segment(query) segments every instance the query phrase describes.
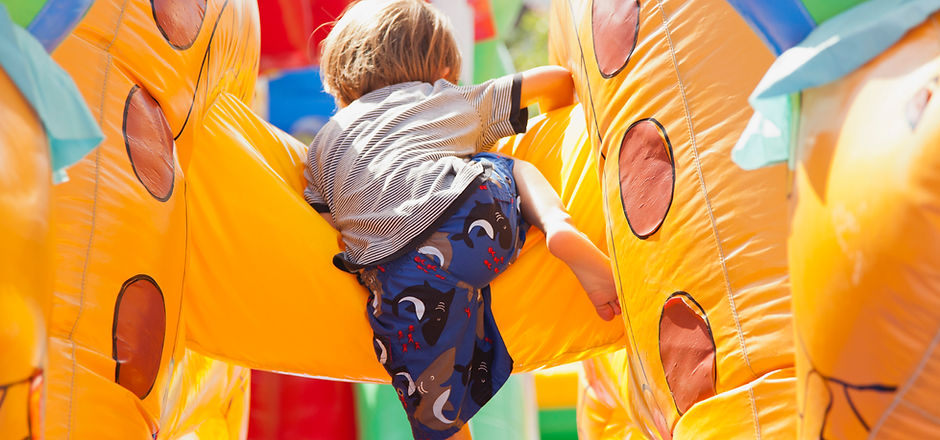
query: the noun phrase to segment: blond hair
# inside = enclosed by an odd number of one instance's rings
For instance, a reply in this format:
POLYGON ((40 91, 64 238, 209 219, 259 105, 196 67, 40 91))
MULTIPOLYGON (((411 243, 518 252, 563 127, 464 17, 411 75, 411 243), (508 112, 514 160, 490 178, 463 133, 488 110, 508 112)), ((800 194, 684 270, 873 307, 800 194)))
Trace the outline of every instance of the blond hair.
POLYGON ((394 84, 411 81, 435 82, 447 68, 454 79, 460 70, 461 60, 449 21, 443 14, 423 0, 363 0, 349 6, 323 41, 321 48, 321 74, 325 90, 336 98, 344 106, 374 90, 394 84))

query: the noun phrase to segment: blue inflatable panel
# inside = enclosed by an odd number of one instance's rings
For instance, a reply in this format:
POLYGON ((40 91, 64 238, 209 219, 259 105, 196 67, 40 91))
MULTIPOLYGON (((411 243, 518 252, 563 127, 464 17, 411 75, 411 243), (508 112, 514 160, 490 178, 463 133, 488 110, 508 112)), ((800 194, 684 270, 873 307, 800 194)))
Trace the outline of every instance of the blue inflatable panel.
POLYGON ((48 0, 30 24, 27 29, 43 46, 50 53, 72 30, 81 20, 86 12, 90 7, 94 0, 48 0))
POLYGON ((309 141, 336 110, 333 98, 325 92, 319 74, 319 70, 315 68, 309 68, 282 72, 279 77, 270 81, 268 86, 269 100, 269 110, 268 119, 272 124, 305 142, 309 141))
POLYGON ((777 55, 801 42, 817 25, 800 0, 727 0, 773 51, 777 55))

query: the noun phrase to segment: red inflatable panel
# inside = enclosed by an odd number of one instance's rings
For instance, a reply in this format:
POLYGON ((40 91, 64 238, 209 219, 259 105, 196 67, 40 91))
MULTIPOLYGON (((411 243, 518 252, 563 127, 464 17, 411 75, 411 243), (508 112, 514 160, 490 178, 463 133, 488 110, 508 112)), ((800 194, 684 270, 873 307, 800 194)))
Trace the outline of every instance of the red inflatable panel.
POLYGON ((316 52, 320 42, 328 33, 330 26, 320 26, 335 20, 350 1, 346 0, 259 0, 259 8, 261 32, 260 72, 272 70, 303 67, 313 64, 318 56, 316 52))
POLYGON ((248 434, 248 440, 353 440, 357 439, 353 391, 351 383, 331 381, 253 370, 251 381, 251 407, 248 434))

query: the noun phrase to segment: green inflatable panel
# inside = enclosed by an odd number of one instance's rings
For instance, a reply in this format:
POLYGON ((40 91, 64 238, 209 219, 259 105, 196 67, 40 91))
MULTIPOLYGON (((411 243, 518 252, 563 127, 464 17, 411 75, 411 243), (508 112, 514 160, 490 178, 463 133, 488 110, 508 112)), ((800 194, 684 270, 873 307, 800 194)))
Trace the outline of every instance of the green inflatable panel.
POLYGON ((38 13, 44 7, 46 0, 1 0, 0 4, 5 5, 13 22, 25 28, 27 28, 38 13))
POLYGON ((495 0, 490 2, 492 10, 493 17, 498 35, 496 39, 501 39, 508 34, 516 24, 522 9, 523 0, 495 0))
MULTIPOLYGON (((530 375, 513 375, 502 388, 469 423, 471 432, 475 439, 498 440, 534 440, 539 438, 538 426, 532 380, 530 375)), ((355 384, 355 390, 358 436, 359 440, 412 440, 411 430, 396 392, 390 384, 355 384)))
POLYGON ((512 375, 500 390, 481 410, 469 423, 473 439, 490 440, 534 440, 539 438, 539 434, 534 389, 534 380, 531 374, 512 375))
POLYGON ((360 383, 355 385, 355 404, 356 404, 358 436, 360 440, 413 440, 410 427, 407 421, 406 416, 394 387, 387 384, 360 383))
POLYGON ((832 17, 858 4, 863 3, 868 0, 802 0, 806 9, 818 25, 832 17))
POLYGON ((474 62, 473 83, 478 84, 487 80, 515 72, 511 58, 505 45, 501 39, 491 39, 485 41, 477 42, 474 46, 474 62))
POLYGON ((578 440, 577 421, 576 408, 560 408, 558 409, 544 409, 539 411, 539 428, 541 435, 540 440, 578 440))

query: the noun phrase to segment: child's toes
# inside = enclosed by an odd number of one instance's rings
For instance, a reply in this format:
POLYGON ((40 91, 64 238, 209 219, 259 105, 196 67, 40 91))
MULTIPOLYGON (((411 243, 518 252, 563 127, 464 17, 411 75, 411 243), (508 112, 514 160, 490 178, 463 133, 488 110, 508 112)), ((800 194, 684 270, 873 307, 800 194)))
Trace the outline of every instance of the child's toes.
POLYGON ((619 302, 619 298, 614 291, 613 293, 607 294, 603 293, 599 294, 589 294, 590 299, 594 305, 598 316, 607 321, 613 320, 615 316, 621 314, 621 307, 619 302))
POLYGON ((595 305, 596 311, 600 318, 606 321, 611 321, 615 316, 615 312, 613 307, 608 303, 600 305, 595 305))
POLYGON ((611 306, 615 315, 621 315, 622 312, 621 307, 619 300, 619 297, 615 297, 613 301, 609 303, 611 306))

